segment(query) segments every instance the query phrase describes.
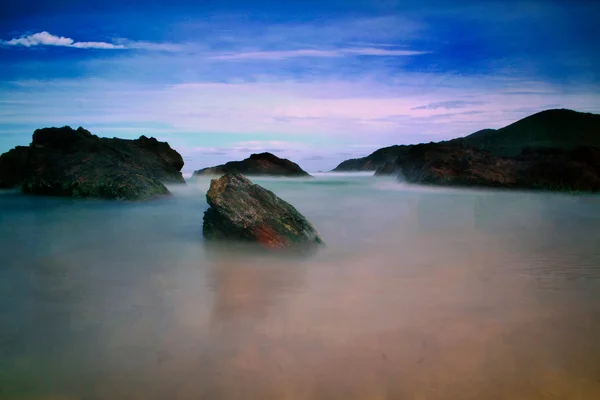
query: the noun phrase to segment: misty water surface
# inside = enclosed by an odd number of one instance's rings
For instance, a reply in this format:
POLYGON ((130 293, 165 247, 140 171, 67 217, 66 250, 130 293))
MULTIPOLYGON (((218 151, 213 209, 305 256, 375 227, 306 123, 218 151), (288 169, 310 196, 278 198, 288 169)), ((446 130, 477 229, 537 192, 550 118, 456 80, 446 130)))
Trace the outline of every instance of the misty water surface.
POLYGON ((256 179, 311 218, 328 244, 311 258, 260 255, 242 247, 205 248, 201 232, 208 178, 173 189, 174 197, 146 203, 119 203, 22 196, 14 192, 0 192, 0 397, 4 399, 552 399, 600 399, 600 197, 526 192, 421 188, 359 174, 319 175, 313 180, 256 179))

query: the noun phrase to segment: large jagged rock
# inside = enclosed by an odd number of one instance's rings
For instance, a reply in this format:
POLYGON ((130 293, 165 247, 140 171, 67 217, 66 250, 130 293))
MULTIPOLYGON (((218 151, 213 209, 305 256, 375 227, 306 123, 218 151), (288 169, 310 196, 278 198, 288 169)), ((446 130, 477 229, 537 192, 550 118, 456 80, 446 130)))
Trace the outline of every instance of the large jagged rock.
POLYGON ((557 149, 524 149, 518 157, 506 157, 496 156, 486 151, 465 146, 460 140, 451 142, 433 143, 412 146, 408 153, 397 161, 407 182, 452 186, 477 186, 565 191, 595 192, 600 190, 600 147, 584 146, 571 150, 557 149))
POLYGON ((32 142, 29 147, 18 147, 0 156, 0 188, 20 187, 26 193, 45 195, 133 200, 142 200, 170 193, 163 183, 185 183, 180 171, 183 166, 183 158, 166 143, 142 136, 136 140, 132 140, 100 138, 81 127, 75 130, 67 126, 62 128, 49 128, 39 129, 34 132, 32 142))
POLYGON ((313 225, 291 205, 278 197, 272 192, 252 183, 249 179, 239 174, 227 174, 218 179, 213 179, 206 197, 210 207, 204 214, 203 232, 206 239, 223 239, 256 242, 265 247, 270 249, 303 247, 323 243, 322 239, 313 225))
POLYGON ((193 176, 217 176, 229 173, 237 173, 249 176, 273 176, 296 177, 310 177, 310 175, 297 164, 287 159, 282 159, 270 153, 266 152, 265 153, 253 154, 248 158, 242 161, 234 161, 221 165, 202 169, 194 172, 193 176))

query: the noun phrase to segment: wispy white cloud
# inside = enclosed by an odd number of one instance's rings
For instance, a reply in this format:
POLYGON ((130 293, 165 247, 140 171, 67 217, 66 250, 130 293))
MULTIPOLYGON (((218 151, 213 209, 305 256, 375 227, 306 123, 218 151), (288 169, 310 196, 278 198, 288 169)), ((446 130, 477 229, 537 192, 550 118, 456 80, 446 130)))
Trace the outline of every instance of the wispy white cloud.
POLYGON ((209 58, 221 60, 244 60, 248 59, 267 60, 275 60, 298 57, 334 57, 357 56, 415 56, 429 53, 425 51, 407 50, 394 50, 371 47, 364 47, 362 48, 344 48, 328 50, 308 49, 287 50, 279 51, 263 51, 241 52, 236 52, 220 54, 212 56, 209 58))
POLYGON ((53 35, 48 32, 44 31, 41 32, 12 39, 8 41, 4 41, 1 43, 11 46, 23 46, 27 47, 38 46, 55 46, 66 47, 81 48, 104 49, 125 49, 125 46, 106 42, 77 42, 70 38, 66 37, 53 35))
POLYGON ((125 39, 116 39, 114 43, 99 41, 90 41, 80 42, 68 37, 54 35, 46 31, 23 36, 6 41, 0 41, 0 44, 11 46, 22 46, 26 47, 43 46, 69 47, 73 48, 90 49, 122 50, 123 49, 137 49, 153 51, 159 51, 174 52, 183 50, 187 47, 181 44, 169 43, 157 43, 145 41, 136 41, 125 39))
POLYGON ((191 49, 191 46, 187 44, 171 43, 160 43, 145 41, 135 41, 124 39, 118 39, 116 42, 121 45, 128 49, 136 49, 153 51, 172 52, 177 52, 191 49))

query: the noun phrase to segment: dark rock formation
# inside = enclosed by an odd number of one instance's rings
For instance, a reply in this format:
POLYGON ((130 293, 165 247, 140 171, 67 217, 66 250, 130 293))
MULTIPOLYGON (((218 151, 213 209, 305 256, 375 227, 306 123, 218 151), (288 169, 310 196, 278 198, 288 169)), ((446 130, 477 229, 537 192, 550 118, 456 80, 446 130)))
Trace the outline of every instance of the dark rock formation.
POLYGON ((398 165, 394 162, 387 162, 382 166, 380 167, 375 171, 374 176, 385 176, 394 175, 398 173, 399 169, 398 165))
POLYGON ((206 197, 210 207, 204 214, 203 232, 206 239, 223 239, 256 242, 267 248, 291 248, 324 243, 322 239, 312 224, 291 205, 278 197, 273 193, 252 182, 240 174, 227 174, 218 179, 213 179, 206 197))
POLYGON ((424 144, 412 146, 408 153, 397 161, 407 182, 454 186, 478 186, 565 191, 577 191, 594 192, 600 190, 600 147, 583 146, 572 150, 556 149, 525 149, 518 157, 500 157, 483 150, 467 147, 460 141, 424 144))
POLYGON ((393 146, 382 148, 365 157, 347 160, 342 162, 337 167, 332 170, 332 172, 347 172, 374 171, 386 164, 388 162, 395 162, 396 159, 406 153, 409 146, 403 145, 396 145, 393 146))
POLYGON ((590 146, 580 146, 571 150, 559 149, 546 149, 542 148, 536 149, 525 148, 520 155, 514 160, 522 166, 517 169, 517 186, 548 190, 565 191, 596 192, 600 190, 600 147, 590 146))
POLYGON ((300 168, 299 165, 287 159, 282 159, 270 153, 266 152, 265 153, 253 154, 248 158, 242 161, 234 161, 221 165, 202 169, 194 172, 194 176, 216 176, 228 173, 237 173, 249 176, 274 176, 297 177, 311 177, 308 173, 300 168))
POLYGON ((0 156, 0 188, 21 187, 24 192, 34 194, 79 197, 136 200, 148 199, 158 195, 170 194, 162 182, 173 183, 185 183, 180 171, 183 166, 183 158, 166 143, 142 136, 136 140, 113 139, 101 138, 80 127, 76 131, 67 126, 62 128, 49 128, 39 129, 34 132, 32 142, 29 147, 18 147, 0 156))
POLYGON ((24 180, 29 151, 29 147, 18 146, 3 154, 0 157, 0 189, 12 188, 17 186, 24 180))
POLYGON ((443 142, 439 143, 420 144, 412 146, 405 156, 398 160, 398 164, 405 178, 408 182, 429 184, 467 186, 479 185, 492 186, 509 186, 514 183, 514 173, 512 169, 512 164, 492 155, 485 151, 468 148, 456 143, 443 142))

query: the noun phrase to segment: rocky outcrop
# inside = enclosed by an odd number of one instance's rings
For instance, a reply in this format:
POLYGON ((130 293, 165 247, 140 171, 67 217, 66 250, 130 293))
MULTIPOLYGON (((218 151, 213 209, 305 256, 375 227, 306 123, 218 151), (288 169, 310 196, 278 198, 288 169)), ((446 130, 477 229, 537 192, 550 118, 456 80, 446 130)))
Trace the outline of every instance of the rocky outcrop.
POLYGON ((380 167, 375 171, 374 176, 385 176, 394 175, 398 173, 399 169, 398 165, 394 162, 387 162, 382 166, 380 167))
POLYGON ((517 186, 538 189, 560 191, 596 192, 600 190, 600 147, 590 146, 581 146, 571 150, 546 148, 533 149, 525 148, 521 154, 514 159, 518 166, 516 173, 517 186))
POLYGON ((28 147, 18 146, 3 154, 0 157, 0 189, 12 188, 17 186, 25 179, 26 168, 28 159, 29 149, 28 147))
POLYGON ((466 146, 461 141, 413 145, 406 155, 397 161, 407 182, 452 186, 477 186, 565 191, 574 191, 595 192, 600 190, 600 148, 585 145, 572 150, 554 149, 525 149, 518 157, 500 157, 483 150, 479 150, 466 146))
POLYGON ((265 153, 253 154, 248 158, 242 161, 234 161, 221 165, 202 169, 194 172, 193 176, 217 176, 229 173, 236 173, 251 176, 273 176, 296 177, 310 177, 310 175, 297 164, 287 159, 282 159, 270 153, 266 152, 265 153))
POLYGON ((388 162, 395 162, 396 159, 406 153, 409 146, 403 145, 397 145, 379 149, 366 157, 351 159, 344 161, 331 171, 334 172, 352 172, 371 171, 375 171, 384 165, 388 162))
POLYGON ((20 187, 25 193, 60 196, 134 200, 141 200, 170 193, 163 183, 185 183, 180 171, 183 166, 183 158, 166 143, 142 136, 136 140, 132 140, 100 138, 81 127, 75 130, 67 126, 62 128, 49 128, 39 129, 34 132, 32 142, 29 147, 18 147, 0 156, 0 188, 20 187))
POLYGON ((210 239, 233 240, 255 242, 269 249, 292 248, 309 246, 323 243, 322 239, 313 225, 291 205, 278 197, 273 193, 253 183, 245 177, 239 174, 227 174, 218 179, 213 179, 206 197, 210 207, 204 214, 203 233, 205 238, 210 239))

